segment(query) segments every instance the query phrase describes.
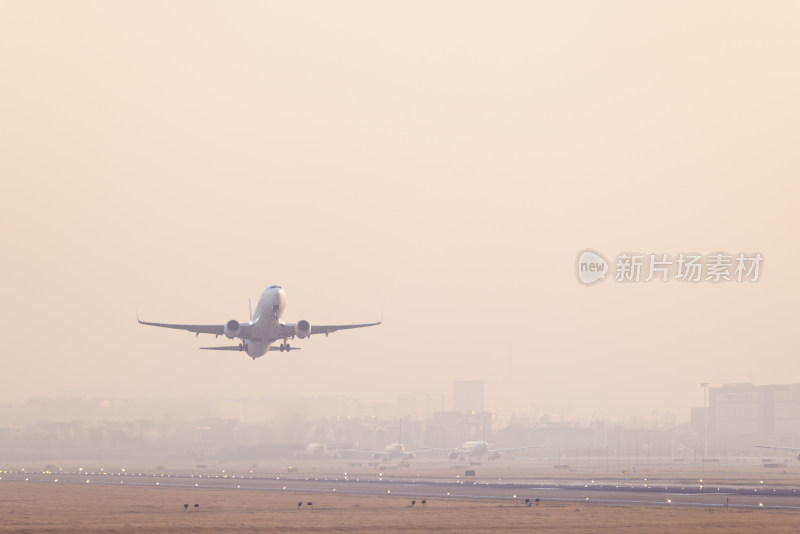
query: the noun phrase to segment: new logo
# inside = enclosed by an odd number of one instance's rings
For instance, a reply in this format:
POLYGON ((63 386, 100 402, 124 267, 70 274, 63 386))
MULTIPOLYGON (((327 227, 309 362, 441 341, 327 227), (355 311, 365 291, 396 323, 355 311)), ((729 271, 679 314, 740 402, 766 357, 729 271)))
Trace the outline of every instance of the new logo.
POLYGON ((578 254, 576 265, 578 279, 585 284, 592 284, 604 279, 609 269, 609 265, 606 259, 597 252, 587 249, 578 254))

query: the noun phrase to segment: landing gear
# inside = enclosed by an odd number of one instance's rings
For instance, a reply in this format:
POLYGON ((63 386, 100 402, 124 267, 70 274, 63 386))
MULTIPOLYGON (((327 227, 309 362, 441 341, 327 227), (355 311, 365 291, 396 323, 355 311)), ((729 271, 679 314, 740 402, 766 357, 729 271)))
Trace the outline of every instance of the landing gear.
POLYGON ((291 348, 290 344, 286 343, 282 343, 279 348, 279 349, 281 352, 286 351, 290 351, 291 349, 291 348))

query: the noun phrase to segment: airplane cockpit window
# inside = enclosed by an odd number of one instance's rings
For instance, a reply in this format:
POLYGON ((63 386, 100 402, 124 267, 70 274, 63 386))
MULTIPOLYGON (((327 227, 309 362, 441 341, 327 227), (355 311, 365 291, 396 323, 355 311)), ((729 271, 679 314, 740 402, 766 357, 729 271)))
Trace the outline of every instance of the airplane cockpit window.
POLYGON ((267 289, 281 289, 283 288, 279 285, 272 285, 267 289))

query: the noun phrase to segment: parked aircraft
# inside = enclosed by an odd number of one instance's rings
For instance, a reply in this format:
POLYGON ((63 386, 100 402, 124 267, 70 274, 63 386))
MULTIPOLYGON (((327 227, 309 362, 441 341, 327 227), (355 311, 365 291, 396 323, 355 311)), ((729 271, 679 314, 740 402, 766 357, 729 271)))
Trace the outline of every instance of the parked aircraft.
POLYGON ((757 445, 753 445, 756 447, 769 449, 776 450, 781 450, 790 451, 800 462, 800 448, 784 447, 779 446, 757 445))
POLYGON ((392 461, 405 462, 409 460, 414 459, 417 453, 427 451, 431 449, 417 449, 409 450, 402 442, 402 425, 401 425, 397 442, 388 444, 381 450, 353 449, 341 449, 336 452, 342 452, 360 454, 367 454, 371 455, 373 459, 383 461, 392 461))

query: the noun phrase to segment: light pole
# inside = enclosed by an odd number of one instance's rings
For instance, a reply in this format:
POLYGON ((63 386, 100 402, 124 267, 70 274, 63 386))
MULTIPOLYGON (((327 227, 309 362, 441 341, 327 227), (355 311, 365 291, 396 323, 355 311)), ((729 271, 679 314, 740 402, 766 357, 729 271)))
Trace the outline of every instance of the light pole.
POLYGON ((711 383, 705 382, 700 384, 704 391, 704 455, 704 459, 708 454, 708 418, 709 418, 707 397, 709 384, 711 383))

